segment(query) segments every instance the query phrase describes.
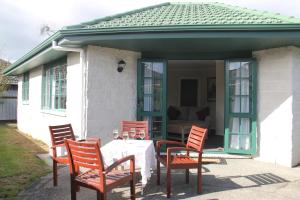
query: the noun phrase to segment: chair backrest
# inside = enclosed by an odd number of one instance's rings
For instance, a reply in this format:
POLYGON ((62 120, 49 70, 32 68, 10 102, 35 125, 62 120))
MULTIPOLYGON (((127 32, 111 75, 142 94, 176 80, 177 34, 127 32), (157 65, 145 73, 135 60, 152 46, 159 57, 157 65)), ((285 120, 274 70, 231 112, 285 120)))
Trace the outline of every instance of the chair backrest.
POLYGON ((203 128, 195 126, 192 126, 188 139, 186 146, 190 148, 192 148, 200 152, 202 152, 202 151, 204 144, 204 143, 208 130, 207 128, 203 128))
POLYGON ((53 146, 55 145, 64 144, 64 139, 70 139, 75 140, 75 138, 73 130, 71 124, 63 124, 65 125, 61 125, 49 126, 49 130, 50 130, 52 144, 53 146))
POLYGON ((122 121, 121 124, 122 130, 122 134, 124 131, 131 132, 129 131, 133 128, 135 128, 137 134, 136 134, 135 138, 137 138, 139 137, 139 133, 142 129, 145 133, 145 139, 147 140, 151 138, 149 136, 148 121, 122 121))
POLYGON ((76 141, 68 139, 67 139, 65 140, 64 140, 68 154, 68 157, 70 165, 70 173, 74 175, 76 169, 83 167, 87 169, 95 169, 99 170, 99 175, 103 170, 104 172, 104 167, 100 150, 100 146, 98 141, 76 141))

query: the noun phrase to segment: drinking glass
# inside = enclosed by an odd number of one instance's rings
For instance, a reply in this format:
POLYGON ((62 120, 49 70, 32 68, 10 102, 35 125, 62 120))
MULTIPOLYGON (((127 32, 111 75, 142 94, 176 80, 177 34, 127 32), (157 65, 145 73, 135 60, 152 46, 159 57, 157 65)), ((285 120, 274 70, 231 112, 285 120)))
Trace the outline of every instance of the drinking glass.
POLYGON ((119 137, 119 133, 118 129, 113 129, 113 137, 114 139, 118 139, 119 137))
POLYGON ((123 133, 123 139, 128 140, 129 136, 128 132, 126 131, 124 132, 123 133))
POLYGON ((145 137, 145 132, 146 131, 142 130, 140 132, 140 137, 143 141, 145 137))
POLYGON ((135 128, 131 128, 130 131, 130 136, 133 140, 135 138, 136 134, 136 129, 135 128))

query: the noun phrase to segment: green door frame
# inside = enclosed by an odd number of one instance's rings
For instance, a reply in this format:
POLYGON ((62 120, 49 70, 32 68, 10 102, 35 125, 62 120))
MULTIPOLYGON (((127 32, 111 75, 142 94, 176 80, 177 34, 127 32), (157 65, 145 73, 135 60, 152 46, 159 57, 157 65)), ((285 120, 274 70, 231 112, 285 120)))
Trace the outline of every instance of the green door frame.
MULTIPOLYGON (((144 58, 140 58, 142 59, 138 59, 137 72, 137 119, 142 121, 144 117, 162 117, 161 138, 162 139, 166 139, 166 132, 167 130, 166 125, 167 121, 166 112, 167 103, 166 105, 167 99, 167 60, 165 59, 158 59, 144 58), (160 107, 160 111, 155 112, 153 111, 143 111, 143 106, 144 92, 143 94, 144 83, 142 66, 142 62, 153 62, 151 63, 158 62, 163 64, 162 83, 160 97, 161 102, 160 107)), ((149 133, 151 138, 154 139, 153 136, 152 124, 149 128, 149 133)), ((153 84, 152 87, 153 89, 153 84)))
MULTIPOLYGON (((225 78, 225 104, 224 129, 224 149, 226 153, 247 154, 256 154, 256 144, 257 140, 256 139, 256 132, 257 124, 256 125, 257 112, 257 64, 255 59, 231 59, 225 61, 225 74, 224 72, 225 78), (252 78, 251 84, 248 84, 252 86, 250 96, 249 94, 250 108, 249 113, 234 113, 230 112, 230 103, 229 99, 230 99, 229 65, 230 62, 250 62, 251 70, 250 74, 252 78), (229 127, 229 121, 230 117, 234 117, 239 118, 239 123, 241 120, 241 118, 247 118, 251 119, 250 148, 249 150, 237 149, 230 148, 229 140, 230 136, 229 127)), ((241 76, 239 79, 241 80, 241 76)), ((240 129, 239 132, 240 135, 240 129)))

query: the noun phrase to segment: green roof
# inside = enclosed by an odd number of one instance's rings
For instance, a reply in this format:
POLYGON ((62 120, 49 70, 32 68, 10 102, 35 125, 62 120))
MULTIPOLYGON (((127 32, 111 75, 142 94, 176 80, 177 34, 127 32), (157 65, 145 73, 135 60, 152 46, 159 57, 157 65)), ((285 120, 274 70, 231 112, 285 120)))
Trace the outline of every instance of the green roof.
POLYGON ((171 26, 216 25, 258 25, 271 24, 275 25, 282 24, 287 24, 300 23, 300 20, 293 17, 286 17, 275 13, 259 11, 235 6, 232 6, 220 3, 166 3, 158 5, 144 8, 120 14, 99 19, 73 26, 64 27, 67 29, 79 28, 84 29, 99 29, 128 27, 126 28, 135 27, 160 27, 171 26))
MULTIPOLYGON (((263 43, 256 40, 257 49, 268 48, 276 46, 295 45, 300 46, 300 19, 284 16, 274 13, 254 10, 218 3, 165 3, 106 17, 83 23, 77 25, 67 26, 55 33, 30 51, 4 70, 4 74, 8 75, 21 73, 34 67, 62 56, 67 52, 57 51, 51 48, 52 41, 57 41, 61 46, 81 47, 88 44, 96 44, 113 48, 127 49, 133 47, 137 47, 136 51, 144 51, 145 47, 149 47, 156 38, 160 45, 160 39, 172 39, 176 41, 183 38, 199 38, 199 44, 204 44, 207 39, 212 37, 223 40, 227 40, 238 36, 244 38, 249 36, 250 32, 257 37, 274 36, 278 39, 271 40, 264 46, 258 46, 263 43), (144 40, 136 40, 136 38, 142 39, 144 40)), ((248 42, 244 39, 239 42, 248 42)), ((197 45, 197 47, 202 47, 202 45, 197 45)), ((216 42, 220 45, 222 43, 216 42)), ((253 44, 253 42, 246 45, 253 44)))

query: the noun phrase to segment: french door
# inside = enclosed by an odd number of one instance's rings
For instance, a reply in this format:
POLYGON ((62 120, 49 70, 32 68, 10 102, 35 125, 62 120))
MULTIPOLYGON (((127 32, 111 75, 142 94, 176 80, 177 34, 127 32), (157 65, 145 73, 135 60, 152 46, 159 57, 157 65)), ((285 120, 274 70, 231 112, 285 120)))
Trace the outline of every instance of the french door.
POLYGON ((225 139, 225 143, 224 147, 226 152, 230 153, 249 154, 256 154, 256 64, 255 60, 246 59, 248 60, 230 60, 226 61, 225 70, 225 139))
POLYGON ((167 64, 166 60, 160 59, 141 59, 138 61, 137 76, 137 88, 138 92, 137 105, 137 116, 138 120, 147 120, 149 124, 149 132, 151 139, 166 139, 166 100, 167 96, 166 92, 167 80, 167 69, 166 71, 167 64))

